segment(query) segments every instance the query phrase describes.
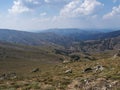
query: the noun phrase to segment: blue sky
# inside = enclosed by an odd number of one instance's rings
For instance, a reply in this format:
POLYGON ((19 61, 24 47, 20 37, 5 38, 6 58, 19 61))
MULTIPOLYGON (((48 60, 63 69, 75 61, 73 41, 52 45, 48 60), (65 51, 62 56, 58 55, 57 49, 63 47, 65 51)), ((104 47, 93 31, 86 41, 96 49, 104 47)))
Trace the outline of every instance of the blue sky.
POLYGON ((120 0, 1 0, 0 7, 0 28, 16 29, 20 30, 24 30, 28 31, 33 30, 39 30, 53 28, 72 28, 91 29, 91 28, 98 29, 105 29, 103 28, 112 29, 120 29, 120 0))

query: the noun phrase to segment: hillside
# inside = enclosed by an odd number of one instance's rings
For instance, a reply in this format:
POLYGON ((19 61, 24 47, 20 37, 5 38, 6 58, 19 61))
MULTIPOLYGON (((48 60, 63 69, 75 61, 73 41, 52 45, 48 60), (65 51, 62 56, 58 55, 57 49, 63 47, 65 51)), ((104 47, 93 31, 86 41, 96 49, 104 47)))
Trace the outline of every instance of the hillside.
POLYGON ((98 36, 98 40, 99 39, 112 38, 120 36, 120 30, 115 30, 117 31, 113 31, 101 34, 98 36))
MULTIPOLYGON (((57 64, 62 62, 60 58, 62 58, 62 55, 57 55, 52 51, 54 50, 53 47, 37 47, 31 46, 20 45, 3 42, 0 42, 0 74, 5 73, 14 72, 22 74, 22 73, 26 72, 30 72, 32 69, 37 68, 39 67, 44 69, 45 68, 47 67, 45 66, 53 66, 57 64)), ((56 47, 54 47, 54 48, 58 48, 56 47)))
POLYGON ((120 48, 120 31, 113 31, 115 32, 111 32, 103 34, 98 36, 99 38, 100 39, 92 40, 88 40, 86 41, 73 43, 73 45, 69 47, 72 47, 74 50, 84 52, 99 52, 109 50, 119 50, 120 48))
MULTIPOLYGON (((49 29, 51 30, 47 30, 39 32, 34 33, 30 32, 17 31, 13 30, 0 30, 0 39, 4 42, 9 42, 14 43, 13 45, 12 43, 13 48, 17 47, 14 45, 21 46, 18 44, 21 44, 23 46, 27 45, 31 46, 32 44, 32 47, 36 48, 37 47, 35 46, 43 48, 41 47, 46 46, 42 49, 44 50, 46 47, 49 51, 49 47, 52 47, 53 51, 61 55, 64 55, 68 57, 68 54, 79 52, 82 53, 92 53, 96 52, 98 53, 107 51, 112 50, 116 51, 119 50, 120 46, 120 33, 119 29, 118 31, 109 32, 105 33, 101 33, 97 31, 85 31, 78 29, 49 29), (59 49, 60 48, 55 49, 55 47, 63 47, 59 49)), ((1 46, 12 47, 10 46, 9 46, 10 43, 6 46, 6 44, 1 46)))
POLYGON ((0 90, 119 90, 120 88, 120 64, 119 66, 120 58, 120 50, 119 52, 120 44, 120 38, 119 31, 104 33, 92 32, 90 33, 86 31, 78 31, 70 30, 70 32, 65 31, 67 30, 62 30, 54 31, 54 30, 37 33, 25 32, 17 31, 1 30, 0 37, 1 38, 0 45, 0 90))
POLYGON ((40 45, 44 43, 45 41, 41 39, 39 35, 34 33, 21 31, 12 30, 4 29, 0 29, 0 40, 3 41, 14 43, 20 44, 33 45, 40 45))
POLYGON ((120 66, 119 64, 120 60, 120 53, 115 52, 114 54, 108 55, 113 52, 115 51, 106 52, 104 52, 108 54, 99 53, 99 55, 96 54, 98 53, 93 53, 96 55, 85 54, 72 52, 67 55, 63 53, 57 53, 52 51, 57 50, 62 50, 61 48, 55 47, 36 47, 26 46, 0 42, 0 89, 3 90, 31 90, 29 89, 36 90, 91 90, 91 88, 94 90, 106 90, 104 89, 111 90, 119 90, 120 88, 120 70, 119 72, 120 66), (89 58, 94 57, 99 59, 91 59, 89 58), (71 57, 70 62, 65 60, 69 60, 69 57, 71 57), (60 62, 64 60, 67 62, 62 63, 60 62), (98 56, 102 57, 100 60, 98 56), (79 56, 81 58, 75 58, 79 56), (106 58, 103 57, 108 57, 106 58))

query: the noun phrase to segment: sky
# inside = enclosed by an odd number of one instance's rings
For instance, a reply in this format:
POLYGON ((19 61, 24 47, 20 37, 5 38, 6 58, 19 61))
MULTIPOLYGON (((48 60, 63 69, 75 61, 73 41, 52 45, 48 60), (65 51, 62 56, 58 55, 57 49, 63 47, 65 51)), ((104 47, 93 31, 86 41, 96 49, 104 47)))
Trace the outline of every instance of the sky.
POLYGON ((26 31, 41 30, 53 28, 71 28, 90 29, 120 29, 120 0, 0 0, 0 28, 10 29, 14 29, 26 31))

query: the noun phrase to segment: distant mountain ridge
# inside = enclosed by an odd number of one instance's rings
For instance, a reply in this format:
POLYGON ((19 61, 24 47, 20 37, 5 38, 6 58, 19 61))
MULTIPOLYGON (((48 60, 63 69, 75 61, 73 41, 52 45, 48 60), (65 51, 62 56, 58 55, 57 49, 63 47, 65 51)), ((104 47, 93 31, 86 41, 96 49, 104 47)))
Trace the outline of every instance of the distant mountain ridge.
POLYGON ((98 37, 94 40, 89 40, 81 42, 73 43, 73 45, 70 45, 75 49, 73 50, 84 52, 98 52, 108 50, 119 50, 120 48, 120 30, 116 31, 111 32, 98 35, 98 37))
POLYGON ((53 29, 47 30, 40 32, 35 32, 37 33, 31 32, 19 31, 4 29, 0 29, 0 41, 13 43, 27 45, 37 46, 46 45, 61 45, 65 47, 70 48, 71 46, 76 50, 78 50, 79 47, 79 51, 102 51, 106 50, 119 49, 120 47, 120 30, 116 31, 109 32, 105 33, 97 31, 90 31, 78 29, 53 29))
POLYGON ((79 41, 91 39, 95 38, 92 36, 97 33, 99 32, 89 31, 85 31, 78 29, 64 29, 52 30, 48 30, 41 32, 37 33, 29 32, 19 31, 4 29, 0 29, 0 40, 3 41, 15 43, 21 44, 32 45, 38 45, 53 44, 67 45, 72 43, 74 41, 79 41))

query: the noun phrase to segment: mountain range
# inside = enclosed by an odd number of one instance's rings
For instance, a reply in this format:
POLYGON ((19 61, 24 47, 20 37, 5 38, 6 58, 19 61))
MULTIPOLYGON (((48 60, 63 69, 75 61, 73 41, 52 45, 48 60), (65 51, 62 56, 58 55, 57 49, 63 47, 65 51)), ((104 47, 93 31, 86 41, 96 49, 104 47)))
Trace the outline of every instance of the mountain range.
POLYGON ((29 32, 13 30, 4 29, 0 29, 0 41, 13 43, 18 44, 29 45, 36 46, 40 46, 59 45, 64 47, 68 49, 68 48, 70 49, 71 45, 74 49, 78 48, 77 49, 79 48, 80 52, 82 50, 82 51, 93 50, 99 51, 113 49, 118 49, 119 47, 120 34, 120 30, 109 32, 102 32, 93 30, 95 31, 90 30, 72 29, 52 29, 46 30, 39 32, 40 31, 34 32, 29 32), (81 47, 82 49, 80 49, 81 47))

